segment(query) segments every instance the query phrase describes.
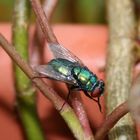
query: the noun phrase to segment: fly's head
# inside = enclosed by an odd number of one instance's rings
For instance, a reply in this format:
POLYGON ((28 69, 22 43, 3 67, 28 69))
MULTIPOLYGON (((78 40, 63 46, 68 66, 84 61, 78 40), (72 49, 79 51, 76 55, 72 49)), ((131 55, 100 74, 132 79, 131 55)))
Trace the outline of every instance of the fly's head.
POLYGON ((94 99, 94 97, 99 97, 103 94, 105 85, 103 80, 98 80, 94 86, 93 84, 93 89, 91 95, 94 99))

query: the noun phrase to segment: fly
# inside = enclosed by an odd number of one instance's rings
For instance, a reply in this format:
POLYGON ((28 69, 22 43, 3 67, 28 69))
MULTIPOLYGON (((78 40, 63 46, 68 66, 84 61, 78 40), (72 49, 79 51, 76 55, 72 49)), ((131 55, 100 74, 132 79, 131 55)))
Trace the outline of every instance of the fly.
POLYGON ((68 50, 59 44, 50 43, 48 46, 52 53, 53 53, 54 59, 53 59, 45 65, 40 65, 36 67, 36 71, 41 74, 45 77, 51 79, 60 81, 65 83, 68 84, 69 90, 69 92, 67 98, 69 98, 69 96, 72 90, 83 91, 86 96, 95 101, 97 102, 101 112, 101 106, 99 100, 104 91, 104 84, 103 80, 99 80, 96 75, 89 70, 82 62, 81 60, 68 50), (98 99, 97 101, 95 98, 96 96, 98 99))

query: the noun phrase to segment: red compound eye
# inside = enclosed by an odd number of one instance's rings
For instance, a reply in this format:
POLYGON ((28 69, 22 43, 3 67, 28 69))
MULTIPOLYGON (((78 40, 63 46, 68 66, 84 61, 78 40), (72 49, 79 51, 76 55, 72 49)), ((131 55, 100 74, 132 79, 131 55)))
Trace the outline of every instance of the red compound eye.
POLYGON ((92 97, 100 97, 101 96, 101 92, 100 92, 99 88, 95 88, 94 92, 92 93, 91 94, 92 97))

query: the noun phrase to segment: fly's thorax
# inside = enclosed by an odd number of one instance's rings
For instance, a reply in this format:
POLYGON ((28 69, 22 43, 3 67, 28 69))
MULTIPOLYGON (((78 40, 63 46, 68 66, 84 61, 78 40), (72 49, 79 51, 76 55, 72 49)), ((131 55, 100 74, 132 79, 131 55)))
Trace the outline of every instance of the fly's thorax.
POLYGON ((58 71, 64 75, 68 75, 69 74, 69 70, 67 69, 63 66, 62 66, 58 68, 58 71))
POLYGON ((56 71, 66 76, 68 76, 70 73, 70 67, 72 64, 73 63, 69 61, 64 59, 59 58, 57 59, 53 59, 51 62, 51 64, 56 71))
POLYGON ((88 91, 89 92, 93 91, 93 86, 94 88, 93 84, 94 86, 97 81, 97 79, 96 75, 95 75, 91 72, 85 67, 75 66, 77 67, 74 67, 72 71, 73 71, 73 75, 76 80, 78 81, 79 85, 79 87, 80 85, 82 89, 88 91))

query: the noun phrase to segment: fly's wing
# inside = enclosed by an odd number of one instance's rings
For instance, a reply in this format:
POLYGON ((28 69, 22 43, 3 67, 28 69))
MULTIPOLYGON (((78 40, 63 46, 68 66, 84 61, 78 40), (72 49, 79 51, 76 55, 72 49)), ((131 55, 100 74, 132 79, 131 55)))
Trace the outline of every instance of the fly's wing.
POLYGON ((82 66, 84 66, 83 62, 76 56, 71 52, 67 49, 63 47, 59 44, 49 43, 48 46, 51 51, 53 54, 55 58, 61 58, 69 60, 69 61, 78 63, 82 66))
POLYGON ((35 68, 36 72, 37 72, 43 75, 43 77, 49 78, 55 80, 61 81, 66 83, 69 84, 73 85, 76 81, 71 77, 66 77, 68 76, 63 75, 60 73, 54 70, 54 68, 49 64, 45 65, 40 65, 35 68))

